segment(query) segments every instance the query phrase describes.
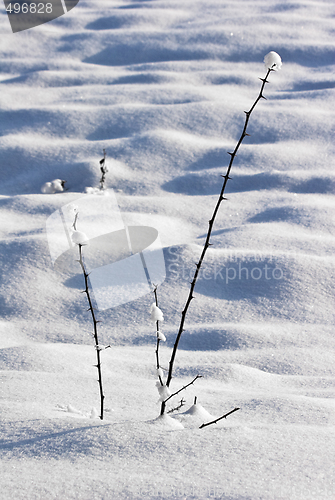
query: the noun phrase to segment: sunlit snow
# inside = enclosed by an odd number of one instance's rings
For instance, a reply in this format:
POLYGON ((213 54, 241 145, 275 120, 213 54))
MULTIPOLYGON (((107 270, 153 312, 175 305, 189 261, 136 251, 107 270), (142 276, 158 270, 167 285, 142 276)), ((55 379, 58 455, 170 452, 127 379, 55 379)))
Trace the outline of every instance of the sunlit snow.
MULTIPOLYGON (((138 500, 142 499, 329 500, 334 497, 334 163, 334 2, 219 0, 81 0, 70 12, 44 25, 12 34, 3 2, 0 7, 0 127, 0 227, 1 293, 0 298, 1 452, 0 497, 6 500, 138 500), (108 240, 106 227, 115 225, 107 208, 116 197, 119 212, 118 264, 134 258, 145 290, 134 300, 99 312, 92 290, 99 340, 96 346, 77 245, 85 243, 85 230, 91 245, 83 247, 83 259, 102 274, 115 250, 114 240, 108 240), (166 387, 171 351, 227 167, 251 107, 257 97, 268 68, 272 66, 263 94, 250 117, 247 133, 234 160, 225 195, 214 224, 210 242, 183 328, 170 386, 166 387), (143 246, 141 238, 129 238, 140 225, 144 234, 158 232, 165 260, 166 280, 157 287, 157 306, 148 270, 160 248, 143 246), (54 268, 47 236, 47 219, 55 213, 65 241, 54 268), (101 422, 96 355, 100 355, 106 408, 101 422), (161 402, 197 377, 202 376, 167 402, 166 415, 160 416, 161 402), (198 427, 236 408, 240 410, 205 428, 198 427), (101 190, 101 159, 106 151, 107 173, 101 190), (91 220, 85 210, 85 196, 96 209, 91 220), (157 363, 157 321, 164 320, 159 346, 157 363), (73 225, 77 199, 81 199, 77 229, 73 225), (82 222, 88 217, 89 232, 82 222)), ((125 296, 129 297, 130 275, 125 296)))

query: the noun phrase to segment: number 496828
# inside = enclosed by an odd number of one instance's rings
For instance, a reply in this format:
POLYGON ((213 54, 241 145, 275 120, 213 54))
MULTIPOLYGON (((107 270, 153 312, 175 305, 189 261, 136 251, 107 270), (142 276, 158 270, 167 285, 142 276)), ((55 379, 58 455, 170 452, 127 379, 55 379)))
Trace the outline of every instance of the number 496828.
POLYGON ((19 14, 20 12, 24 14, 30 13, 31 14, 39 13, 37 14, 49 13, 47 14, 52 13, 52 3, 44 3, 40 2, 38 3, 23 3, 22 5, 18 3, 9 3, 8 8, 7 6, 6 11, 10 14, 19 14))

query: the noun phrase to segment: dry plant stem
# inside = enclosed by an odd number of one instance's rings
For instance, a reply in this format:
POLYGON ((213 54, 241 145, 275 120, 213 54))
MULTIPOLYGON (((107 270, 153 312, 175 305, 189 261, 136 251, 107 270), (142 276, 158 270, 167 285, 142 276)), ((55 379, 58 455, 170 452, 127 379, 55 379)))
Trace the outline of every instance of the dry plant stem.
POLYGON ((92 318, 93 322, 94 332, 93 336, 95 341, 97 357, 97 365, 93 365, 98 368, 98 378, 100 397, 100 419, 103 420, 104 406, 104 398, 102 381, 101 362, 99 344, 98 337, 97 324, 100 323, 96 319, 89 291, 88 282, 88 275, 86 271, 82 256, 82 246, 84 245, 79 244, 79 262, 81 266, 85 281, 85 289, 82 293, 86 293, 89 305, 89 311, 91 311, 92 318))
POLYGON ((172 412, 177 411, 185 405, 186 401, 182 398, 177 406, 169 410, 167 413, 174 413, 172 412))
POLYGON ((230 415, 231 414, 239 410, 241 408, 235 408, 226 414, 214 420, 207 423, 202 424, 199 428, 201 429, 212 424, 214 424, 230 415))
POLYGON ((166 404, 169 400, 194 383, 198 378, 202 378, 202 376, 201 375, 197 375, 191 382, 187 384, 177 391, 171 394, 167 399, 163 401, 162 406, 162 408, 164 404, 164 408, 163 412, 161 409, 161 415, 165 414, 164 413, 165 408, 166 404))
POLYGON ((108 171, 107 167, 106 166, 106 151, 107 150, 103 149, 104 157, 100 162, 100 168, 102 175, 100 181, 100 190, 102 190, 104 189, 104 185, 106 174, 108 171))
MULTIPOLYGON (((228 166, 226 174, 222 176, 224 180, 222 188, 213 213, 211 218, 209 221, 209 226, 204 246, 199 260, 197 264, 193 279, 190 288, 188 297, 184 308, 181 314, 181 321, 169 364, 169 370, 166 385, 169 386, 171 382, 175 358, 181 336, 184 330, 184 325, 188 309, 193 298, 194 298, 193 294, 198 275, 208 248, 211 244, 210 239, 215 219, 222 201, 227 199, 223 196, 227 184, 234 159, 243 140, 248 135, 246 132, 250 116, 260 99, 265 99, 263 92, 265 85, 268 81, 267 78, 273 69, 269 69, 266 74, 265 78, 261 78, 262 84, 259 94, 254 103, 249 111, 245 111, 246 116, 243 130, 241 135, 233 152, 229 152, 230 158, 229 166, 228 166)), ((163 401, 162 406, 165 405, 163 401)))
MULTIPOLYGON (((159 350, 160 340, 158 335, 159 333, 159 321, 156 321, 156 327, 157 341, 155 355, 156 353, 156 365, 157 371, 160 367, 159 354, 159 350)), ((157 288, 157 286, 156 285, 154 289, 155 301, 157 307, 158 307, 157 288)), ((161 386, 164 386, 163 381, 160 375, 158 375, 158 376, 161 386)))

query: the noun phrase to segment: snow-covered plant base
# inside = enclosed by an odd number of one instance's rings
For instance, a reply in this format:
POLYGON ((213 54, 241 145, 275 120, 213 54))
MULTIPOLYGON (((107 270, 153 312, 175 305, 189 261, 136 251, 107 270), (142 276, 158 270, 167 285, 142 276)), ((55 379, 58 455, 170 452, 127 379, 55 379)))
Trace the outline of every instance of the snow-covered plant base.
POLYGON ((121 1, 81 0, 73 10, 54 21, 20 33, 5 33, 6 12, 0 11, 1 46, 0 229, 1 286, 0 291, 1 462, 0 498, 20 500, 173 500, 183 498, 190 500, 331 500, 334 495, 334 333, 333 329, 334 243, 333 95, 334 79, 333 38, 334 2, 243 0, 121 1), (115 161, 105 181, 114 188, 126 223, 158 227, 166 260, 167 280, 159 290, 159 303, 164 313, 160 358, 164 374, 189 285, 218 189, 226 156, 243 126, 244 114, 259 89, 263 55, 276 49, 284 61, 282 70, 272 74, 265 97, 250 123, 250 136, 242 146, 227 189, 229 199, 219 217, 196 293, 191 319, 181 339, 175 370, 176 387, 186 385, 197 372, 204 376, 179 396, 192 406, 194 398, 214 419, 236 407, 244 408, 216 425, 198 429, 208 419, 186 414, 189 406, 167 415, 184 426, 178 431, 155 421, 158 413, 153 323, 148 320, 152 295, 101 314, 99 346, 113 345, 102 353, 106 403, 104 420, 89 417, 94 406, 98 411, 96 353, 92 345, 90 317, 77 299, 82 286, 82 274, 63 276, 52 268, 45 232, 46 217, 84 192, 86 186, 99 187, 98 163, 103 146, 115 161), (41 193, 43 182, 66 178, 69 190, 50 195, 41 193), (69 406, 82 414, 66 411, 69 406))
POLYGON ((95 187, 85 187, 84 193, 88 194, 106 194, 105 190, 104 192, 105 187, 106 175, 108 171, 108 169, 106 163, 106 151, 107 150, 103 149, 104 157, 99 161, 101 177, 100 180, 100 184, 99 188, 95 187))

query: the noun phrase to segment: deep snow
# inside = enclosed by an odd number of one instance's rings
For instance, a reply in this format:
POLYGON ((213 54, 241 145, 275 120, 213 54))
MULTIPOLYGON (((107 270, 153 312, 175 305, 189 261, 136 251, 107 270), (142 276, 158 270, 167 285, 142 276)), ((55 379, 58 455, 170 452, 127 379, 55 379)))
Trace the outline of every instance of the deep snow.
POLYGON ((3 6, 0 13, 1 51, 0 84, 0 112, 1 294, 0 298, 1 454, 0 498, 5 500, 185 498, 264 499, 329 499, 334 497, 334 169, 334 5, 332 1, 162 0, 142 1, 82 0, 71 12, 47 24, 12 35, 3 6), (102 422, 95 416, 99 401, 91 323, 80 270, 65 273, 53 268, 46 233, 46 219, 56 210, 84 196, 86 186, 99 187, 99 162, 104 147, 107 152, 107 187, 115 193, 125 225, 150 226, 158 230, 166 264, 166 280, 158 289, 159 306, 165 316, 161 329, 167 340, 161 347, 162 366, 167 367, 195 264, 199 257, 231 151, 241 134, 245 114, 256 98, 265 72, 263 57, 274 49, 284 60, 281 70, 271 74, 264 95, 251 117, 248 132, 235 160, 227 188, 228 201, 221 206, 180 344, 171 388, 177 390, 199 374, 203 376, 175 399, 186 398, 185 407, 160 419, 155 361, 156 331, 149 314, 154 294, 148 294, 132 302, 99 312, 99 341, 112 347, 102 352, 106 413, 102 422), (43 194, 40 187, 54 179, 66 179, 67 192, 43 194), (221 415, 237 407, 241 409, 214 426, 198 429, 204 420, 221 415))

